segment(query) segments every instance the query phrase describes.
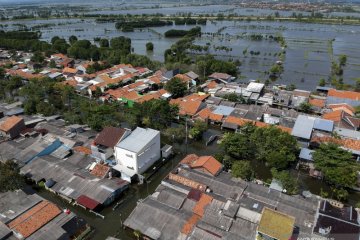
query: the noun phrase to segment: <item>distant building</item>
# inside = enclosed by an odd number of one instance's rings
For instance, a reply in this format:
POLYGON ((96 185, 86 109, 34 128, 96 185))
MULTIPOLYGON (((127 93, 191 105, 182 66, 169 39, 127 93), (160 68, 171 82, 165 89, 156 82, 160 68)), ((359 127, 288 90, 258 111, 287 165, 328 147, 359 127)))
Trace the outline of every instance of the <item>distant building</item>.
POLYGON ((156 130, 148 128, 146 129, 137 127, 132 133, 119 143, 115 147, 115 152, 116 166, 114 166, 114 169, 120 171, 122 179, 124 179, 131 182, 131 178, 137 175, 138 177, 142 174, 151 166, 161 157, 160 142, 160 132, 156 130))
POLYGON ((230 82, 235 79, 235 78, 228 74, 224 73, 214 73, 208 76, 209 81, 210 80, 214 80, 218 83, 225 83, 225 84, 230 82))

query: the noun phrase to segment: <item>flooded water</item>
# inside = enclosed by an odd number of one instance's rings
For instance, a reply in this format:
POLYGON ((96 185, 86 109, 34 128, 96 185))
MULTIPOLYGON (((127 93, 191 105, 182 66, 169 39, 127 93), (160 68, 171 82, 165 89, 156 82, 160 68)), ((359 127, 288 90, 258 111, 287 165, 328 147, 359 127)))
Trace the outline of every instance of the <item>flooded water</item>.
MULTIPOLYGON (((187 147, 183 144, 175 144, 174 147, 176 154, 174 158, 170 160, 153 175, 149 180, 149 182, 142 185, 133 184, 129 190, 125 192, 121 198, 114 202, 114 204, 104 209, 100 213, 105 216, 105 219, 100 218, 89 212, 79 207, 75 207, 69 204, 64 200, 45 190, 40 190, 39 194, 45 198, 52 201, 60 206, 64 208, 68 208, 72 211, 86 220, 90 225, 94 227, 94 232, 90 239, 99 240, 103 240, 108 236, 115 236, 123 240, 128 240, 135 239, 132 230, 123 228, 122 224, 136 206, 138 200, 146 198, 148 195, 153 193, 162 180, 176 165, 188 153, 194 153, 198 155, 213 155, 219 152, 219 146, 216 141, 207 147, 205 146, 204 142, 189 142, 187 147), (113 211, 112 209, 116 202, 124 200, 122 201, 124 202, 113 211)), ((296 177, 300 186, 300 190, 309 190, 315 194, 320 194, 320 189, 328 191, 329 187, 325 183, 311 178, 304 174, 300 174, 298 171, 292 170, 291 173, 295 179, 296 177)), ((270 170, 262 163, 253 161, 252 165, 258 178, 264 180, 271 178, 270 170)), ((349 203, 354 204, 360 201, 360 194, 356 192, 351 192, 349 198, 349 203)), ((206 137, 213 135, 219 135, 221 132, 217 129, 211 129, 206 137)), ((162 137, 163 143, 173 144, 172 142, 162 137)))
MULTIPOLYGON (((358 37, 360 33, 360 26, 342 25, 308 24, 293 22, 255 21, 208 21, 206 26, 201 26, 203 34, 194 44, 210 46, 208 51, 200 54, 210 53, 221 59, 241 60, 242 65, 238 68, 243 80, 257 79, 264 82, 269 76, 267 72, 279 58, 279 54, 283 51, 278 43, 265 37, 282 35, 285 39, 287 45, 284 63, 284 72, 275 83, 294 84, 299 88, 313 91, 321 78, 329 79, 331 60, 337 60, 339 55, 344 54, 348 57, 347 64, 344 68, 343 78, 345 83, 354 84, 354 79, 360 77, 360 50, 358 42, 358 37), (263 40, 251 40, 249 36, 253 34, 263 36, 263 40), (227 50, 218 50, 225 46, 227 50), (258 54, 250 54, 250 52, 258 52, 258 54)), ((87 39, 92 40, 96 37, 109 38, 120 36, 125 36, 132 39, 132 45, 135 53, 149 56, 153 60, 164 61, 164 51, 176 42, 179 38, 165 38, 163 33, 172 28, 181 29, 189 29, 195 26, 170 26, 158 27, 136 30, 135 32, 125 33, 115 29, 115 23, 97 23, 92 19, 52 19, 48 20, 29 20, 0 22, 3 30, 19 29, 21 23, 29 28, 46 24, 51 25, 39 29, 42 33, 42 39, 48 41, 53 37, 58 35, 65 38, 75 35, 80 39, 87 39), (145 46, 148 41, 154 42, 154 52, 147 52, 145 46)))

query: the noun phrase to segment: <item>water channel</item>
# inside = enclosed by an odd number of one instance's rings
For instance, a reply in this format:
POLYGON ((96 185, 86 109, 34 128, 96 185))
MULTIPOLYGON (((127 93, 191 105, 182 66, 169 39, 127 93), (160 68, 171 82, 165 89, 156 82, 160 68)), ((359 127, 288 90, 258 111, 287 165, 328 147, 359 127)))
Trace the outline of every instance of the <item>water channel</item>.
MULTIPOLYGON (((158 170, 149 180, 149 182, 142 185, 133 184, 128 191, 125 192, 121 198, 117 200, 110 206, 103 209, 100 213, 105 216, 105 220, 77 206, 73 206, 59 197, 45 190, 40 190, 38 193, 43 197, 55 203, 64 208, 68 208, 72 211, 86 220, 90 225, 94 227, 94 231, 90 239, 99 240, 103 240, 108 236, 115 236, 123 240, 128 240, 135 239, 132 231, 123 229, 122 224, 136 206, 138 200, 143 199, 148 195, 153 193, 162 180, 176 165, 188 153, 194 153, 198 155, 213 155, 219 152, 220 148, 216 141, 209 146, 205 146, 205 142, 189 142, 188 147, 184 144, 174 144, 175 149, 176 155, 158 170), (119 201, 123 201, 113 212, 114 205, 119 201)), ((315 194, 320 194, 320 189, 329 190, 328 186, 324 183, 318 180, 311 178, 306 175, 295 170, 291 170, 293 177, 298 179, 300 190, 308 190, 315 194)), ((258 178, 265 180, 271 178, 270 170, 262 163, 253 161, 252 164, 258 178)), ((360 193, 354 192, 350 192, 349 203, 354 204, 360 201, 360 193)), ((207 136, 222 134, 218 129, 211 129, 207 136)), ((162 136, 162 143, 173 144, 173 143, 162 136)))

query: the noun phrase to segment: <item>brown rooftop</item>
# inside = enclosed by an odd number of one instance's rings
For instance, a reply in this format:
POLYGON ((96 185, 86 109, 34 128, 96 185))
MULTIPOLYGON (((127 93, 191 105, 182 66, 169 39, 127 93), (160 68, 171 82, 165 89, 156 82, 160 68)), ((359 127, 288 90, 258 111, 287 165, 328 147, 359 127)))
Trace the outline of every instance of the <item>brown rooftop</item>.
POLYGON ((104 145, 102 146, 113 148, 119 141, 126 131, 126 130, 122 128, 110 127, 105 127, 99 134, 96 138, 94 142, 99 145, 104 145))
POLYGON ((0 131, 8 132, 9 131, 19 123, 24 120, 23 119, 23 118, 17 116, 13 116, 8 118, 0 125, 0 131))

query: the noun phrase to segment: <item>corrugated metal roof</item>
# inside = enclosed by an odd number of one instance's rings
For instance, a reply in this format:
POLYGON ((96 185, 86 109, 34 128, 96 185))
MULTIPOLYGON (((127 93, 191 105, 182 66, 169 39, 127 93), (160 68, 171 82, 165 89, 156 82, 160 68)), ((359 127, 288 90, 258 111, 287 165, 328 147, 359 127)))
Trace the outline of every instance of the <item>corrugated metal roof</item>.
POLYGON ((310 140, 312 132, 314 125, 315 119, 316 118, 303 115, 299 115, 297 118, 291 134, 296 137, 297 137, 310 140))
POLYGON ((160 134, 160 132, 156 130, 148 128, 146 129, 138 127, 137 127, 133 132, 116 146, 120 148, 128 150, 136 153, 140 151, 142 149, 153 139, 158 135, 160 134))
POLYGON ((235 108, 226 106, 220 105, 218 106, 217 106, 215 110, 212 112, 215 114, 223 115, 227 116, 231 114, 234 110, 234 109, 235 108))
POLYGON ((359 106, 360 104, 360 100, 354 100, 346 98, 341 98, 328 96, 326 100, 326 103, 327 105, 332 104, 336 104, 345 103, 350 105, 354 107, 359 106))
POLYGON ((330 132, 332 132, 334 128, 334 123, 333 121, 324 119, 316 118, 314 122, 314 127, 312 128, 319 130, 330 132))
POLYGON ((299 153, 299 158, 302 159, 310 161, 313 161, 312 156, 312 152, 313 154, 314 150, 311 150, 307 148, 301 148, 300 155, 299 153))

